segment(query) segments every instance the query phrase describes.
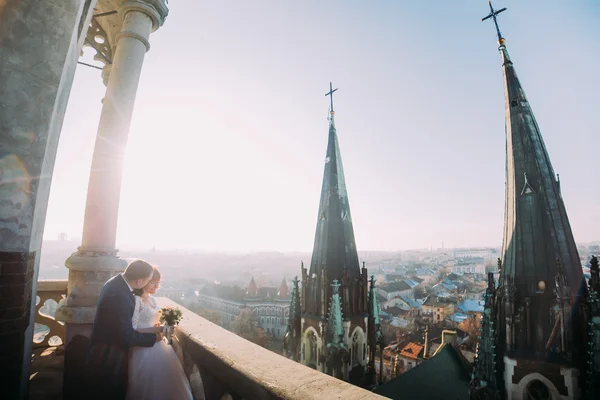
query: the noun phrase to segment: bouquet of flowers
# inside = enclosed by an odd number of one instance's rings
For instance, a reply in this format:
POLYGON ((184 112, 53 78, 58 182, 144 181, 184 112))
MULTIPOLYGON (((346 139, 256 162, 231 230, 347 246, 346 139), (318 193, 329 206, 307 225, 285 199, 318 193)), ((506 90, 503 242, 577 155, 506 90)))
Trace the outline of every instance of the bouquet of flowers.
MULTIPOLYGON (((182 312, 179 308, 173 307, 164 307, 160 309, 161 318, 160 316, 160 321, 166 324, 171 327, 173 327, 181 321, 183 317, 182 312)), ((167 334, 168 344, 172 344, 171 330, 168 330, 167 334)))

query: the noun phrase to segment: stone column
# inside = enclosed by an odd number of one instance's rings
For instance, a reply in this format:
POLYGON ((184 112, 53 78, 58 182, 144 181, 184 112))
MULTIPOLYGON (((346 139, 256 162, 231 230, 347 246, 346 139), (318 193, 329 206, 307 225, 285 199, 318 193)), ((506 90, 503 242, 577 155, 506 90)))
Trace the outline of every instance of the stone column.
POLYGON ((68 296, 57 311, 57 318, 66 323, 65 373, 64 378, 64 398, 80 398, 81 394, 78 383, 82 382, 83 363, 93 324, 98 296, 105 282, 125 268, 127 262, 119 258, 115 246, 118 214, 124 159, 135 99, 145 54, 150 48, 149 37, 151 32, 161 27, 169 11, 164 0, 117 0, 119 15, 123 25, 113 41, 116 45, 111 66, 103 71, 103 79, 108 78, 94 151, 90 175, 83 231, 82 244, 74 254, 65 261, 69 269, 68 296))
POLYGON ((52 174, 63 119, 85 33, 82 29, 89 24, 95 0, 12 0, 0 2, 0 352, 2 360, 0 367, 2 399, 27 399, 31 358, 39 260, 52 174))

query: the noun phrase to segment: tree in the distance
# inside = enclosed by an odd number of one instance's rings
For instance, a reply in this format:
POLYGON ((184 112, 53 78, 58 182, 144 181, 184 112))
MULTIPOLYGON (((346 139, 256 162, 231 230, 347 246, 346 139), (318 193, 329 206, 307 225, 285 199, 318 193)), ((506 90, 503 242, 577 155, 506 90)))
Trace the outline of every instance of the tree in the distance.
POLYGON ((198 313, 198 315, 212 322, 217 325, 221 326, 222 321, 221 314, 218 312, 213 310, 201 309, 198 313))
POLYGON ((196 302, 196 303, 189 305, 188 308, 196 314, 216 324, 217 325, 222 326, 222 319, 221 315, 218 311, 204 308, 196 302))
POLYGON ((470 313, 469 317, 459 324, 458 327, 469 335, 466 345, 473 348, 478 339, 481 329, 481 316, 477 313, 470 313))
POLYGON ((247 309, 241 310, 241 312, 231 324, 231 330, 239 336, 256 344, 266 348, 272 340, 270 336, 261 328, 258 325, 252 315, 251 311, 247 309))

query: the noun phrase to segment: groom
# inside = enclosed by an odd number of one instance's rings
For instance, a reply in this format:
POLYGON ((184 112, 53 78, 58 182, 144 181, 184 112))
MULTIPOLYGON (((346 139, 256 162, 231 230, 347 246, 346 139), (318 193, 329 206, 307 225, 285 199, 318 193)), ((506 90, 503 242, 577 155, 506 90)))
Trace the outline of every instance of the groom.
POLYGON ((141 346, 150 347, 163 338, 161 333, 140 333, 133 330, 132 319, 135 307, 135 300, 132 289, 140 289, 147 285, 152 278, 153 268, 150 264, 142 260, 137 260, 130 263, 122 274, 119 274, 107 281, 100 293, 91 337, 91 341, 87 356, 89 391, 85 398, 120 400, 125 399, 127 388, 129 349, 134 346, 141 346))

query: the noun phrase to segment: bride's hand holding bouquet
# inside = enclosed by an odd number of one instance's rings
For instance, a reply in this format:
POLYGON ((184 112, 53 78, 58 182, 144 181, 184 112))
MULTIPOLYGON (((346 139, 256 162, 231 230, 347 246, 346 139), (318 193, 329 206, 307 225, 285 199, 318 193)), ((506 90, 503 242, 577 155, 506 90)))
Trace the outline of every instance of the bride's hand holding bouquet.
POLYGON ((160 321, 165 324, 169 327, 166 332, 166 335, 168 339, 168 343, 172 345, 172 335, 174 330, 174 326, 179 324, 183 317, 182 312, 179 308, 173 307, 164 307, 160 309, 160 321))

